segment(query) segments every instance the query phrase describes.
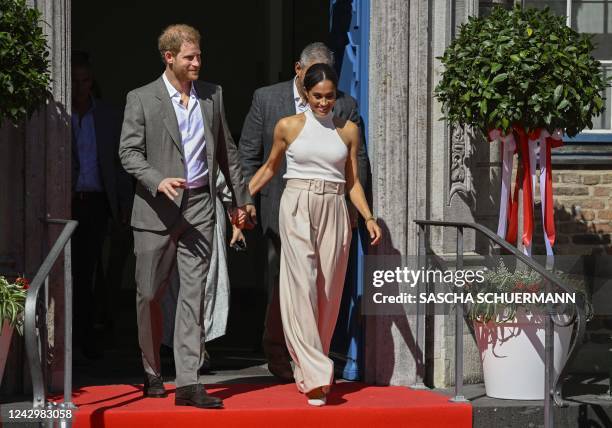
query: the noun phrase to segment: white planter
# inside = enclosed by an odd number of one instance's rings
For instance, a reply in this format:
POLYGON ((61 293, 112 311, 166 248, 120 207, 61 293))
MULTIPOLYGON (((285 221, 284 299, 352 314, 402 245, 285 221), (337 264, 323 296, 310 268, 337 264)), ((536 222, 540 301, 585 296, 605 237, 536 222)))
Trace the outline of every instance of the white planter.
MULTIPOLYGON (((543 316, 527 314, 519 309, 514 320, 498 324, 493 322, 486 323, 474 322, 477 343, 480 353, 484 377, 486 395, 495 398, 523 400, 544 400, 544 362, 545 350, 544 343, 545 333, 543 316)), ((561 327, 554 325, 554 359, 555 377, 566 362, 573 326, 561 327)))
POLYGON ((0 385, 3 378, 5 368, 14 328, 10 325, 8 321, 4 321, 0 333, 0 385))

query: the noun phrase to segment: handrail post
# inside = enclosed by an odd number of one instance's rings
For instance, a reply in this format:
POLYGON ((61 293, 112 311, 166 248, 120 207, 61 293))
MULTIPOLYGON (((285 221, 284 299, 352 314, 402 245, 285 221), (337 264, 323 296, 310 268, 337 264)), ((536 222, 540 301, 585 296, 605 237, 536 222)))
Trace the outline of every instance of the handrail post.
MULTIPOLYGON (((416 338, 417 352, 420 352, 421 361, 419 362, 417 357, 416 377, 415 382, 412 386, 413 389, 427 389, 424 383, 425 359, 425 333, 426 309, 423 303, 417 302, 416 325, 416 338)), ((418 241, 417 258, 418 268, 420 268, 426 264, 425 230, 425 226, 418 224, 418 241)), ((422 289, 422 282, 417 283, 417 299, 422 289)), ((426 282, 424 287, 427 288, 426 282)))
MULTIPOLYGON (((544 428, 553 428, 554 417, 553 413, 552 400, 553 388, 552 384, 554 368, 554 336, 552 316, 552 307, 550 303, 547 306, 544 318, 545 326, 545 359, 544 400, 544 428)), ((546 285, 545 287, 546 293, 550 293, 552 288, 550 283, 548 280, 544 279, 546 285)))
POLYGON ((50 288, 49 283, 50 279, 48 274, 44 281, 43 295, 44 307, 44 314, 39 322, 39 326, 42 327, 39 331, 40 338, 39 343, 39 353, 41 356, 41 366, 43 378, 45 385, 45 391, 48 391, 51 380, 50 370, 51 366, 49 360, 49 334, 47 322, 48 322, 50 288))
MULTIPOLYGON (((467 402, 468 400, 464 397, 463 392, 463 325, 464 321, 463 308, 462 304, 459 303, 455 305, 455 390, 455 396, 448 401, 455 402, 467 402)), ((457 233, 456 262, 456 269, 458 270, 463 269, 463 257, 464 251, 463 228, 462 226, 457 226, 456 229, 457 233)))
POLYGON ((65 408, 73 408, 72 397, 72 334, 73 300, 72 267, 71 240, 69 237, 64 248, 64 283, 65 315, 64 326, 65 330, 64 351, 65 364, 64 371, 64 402, 65 408))

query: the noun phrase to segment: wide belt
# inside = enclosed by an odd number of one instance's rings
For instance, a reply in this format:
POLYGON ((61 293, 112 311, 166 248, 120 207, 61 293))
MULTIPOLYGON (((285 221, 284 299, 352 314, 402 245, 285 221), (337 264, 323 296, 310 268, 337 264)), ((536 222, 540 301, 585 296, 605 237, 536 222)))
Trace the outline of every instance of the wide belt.
POLYGON ((328 193, 335 194, 345 194, 345 183, 334 182, 321 179, 299 179, 293 178, 286 181, 286 188, 291 188, 311 191, 316 194, 324 194, 328 193))

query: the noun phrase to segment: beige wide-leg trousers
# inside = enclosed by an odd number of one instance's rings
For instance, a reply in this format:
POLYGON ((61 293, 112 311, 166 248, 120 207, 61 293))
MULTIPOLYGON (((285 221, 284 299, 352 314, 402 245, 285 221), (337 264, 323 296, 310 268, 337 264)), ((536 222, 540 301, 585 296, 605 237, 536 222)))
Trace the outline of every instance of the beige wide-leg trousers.
POLYGON ((351 236, 351 231, 344 193, 344 184, 317 180, 288 179, 280 202, 279 229, 281 240, 281 254, 279 288, 280 306, 284 333, 288 348, 295 365, 294 376, 298 389, 304 394, 318 387, 330 385, 333 380, 333 363, 328 354, 341 300, 348 258, 351 236))

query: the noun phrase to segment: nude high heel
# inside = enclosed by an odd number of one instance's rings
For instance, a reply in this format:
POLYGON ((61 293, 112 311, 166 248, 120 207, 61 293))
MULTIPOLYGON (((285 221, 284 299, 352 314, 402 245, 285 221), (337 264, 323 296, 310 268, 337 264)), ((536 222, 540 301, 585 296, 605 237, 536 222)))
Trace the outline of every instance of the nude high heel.
POLYGON ((327 391, 320 387, 311 391, 306 394, 308 398, 308 404, 312 406, 320 407, 326 405, 326 395, 327 391))

